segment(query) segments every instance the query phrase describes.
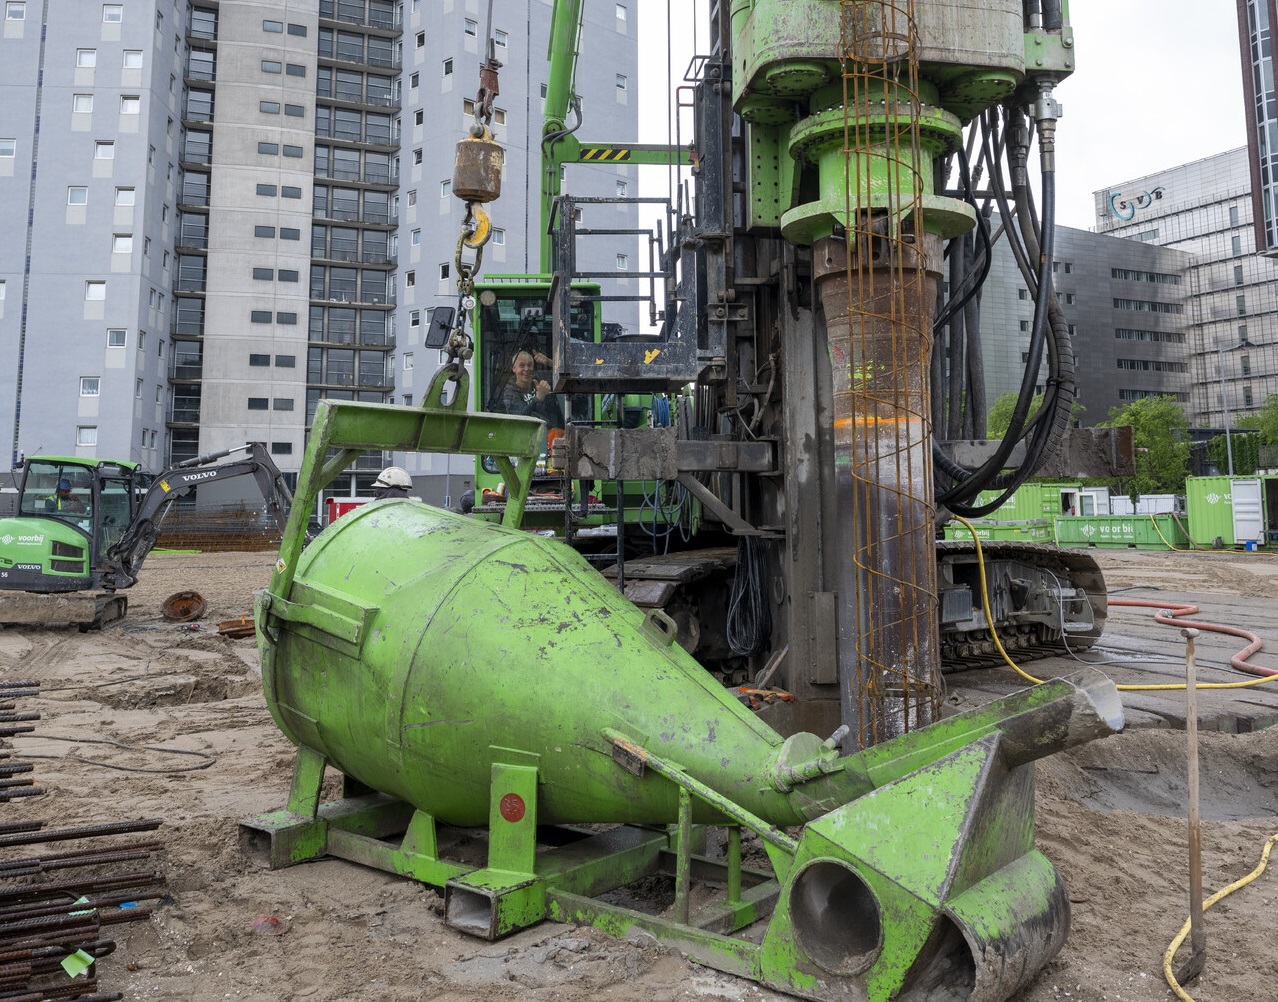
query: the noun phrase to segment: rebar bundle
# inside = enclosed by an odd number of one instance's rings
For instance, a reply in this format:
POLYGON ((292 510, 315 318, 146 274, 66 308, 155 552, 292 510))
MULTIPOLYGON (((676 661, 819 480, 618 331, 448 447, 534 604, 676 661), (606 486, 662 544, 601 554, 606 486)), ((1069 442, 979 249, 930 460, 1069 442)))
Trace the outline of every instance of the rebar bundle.
MULTIPOLYGON (((80 847, 52 853, 41 849, 7 858, 0 853, 0 1002, 41 1002, 45 1000, 78 1000, 82 1002, 113 1002, 122 998, 121 993, 100 991, 97 962, 115 951, 115 942, 102 935, 104 927, 150 918, 153 903, 165 895, 163 873, 146 870, 107 874, 102 867, 125 862, 145 861, 163 846, 159 840, 103 841, 121 835, 155 831, 162 823, 159 818, 48 829, 46 820, 0 821, 0 850, 75 841, 80 847)), ((39 713, 15 711, 16 700, 38 695, 40 683, 33 681, 0 682, 0 739, 31 732, 39 713)), ((33 763, 15 760, 13 748, 0 749, 0 802, 45 793, 32 779, 33 763)))

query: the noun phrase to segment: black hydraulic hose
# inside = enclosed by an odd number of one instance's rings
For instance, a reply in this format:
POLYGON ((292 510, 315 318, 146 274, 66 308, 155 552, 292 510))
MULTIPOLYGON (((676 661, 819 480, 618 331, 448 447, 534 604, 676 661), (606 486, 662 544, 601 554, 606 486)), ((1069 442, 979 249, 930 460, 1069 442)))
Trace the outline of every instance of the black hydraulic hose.
MULTIPOLYGON (((971 180, 970 165, 965 151, 961 148, 957 152, 965 200, 972 206, 976 213, 977 237, 983 257, 979 274, 973 278, 970 272, 964 277, 959 287, 952 285, 952 297, 933 322, 934 335, 957 313, 961 310, 983 285, 991 268, 992 248, 988 222, 976 202, 971 180), (964 289, 959 295, 960 288, 964 289)), ((951 246, 959 246, 952 242, 951 246)))
POLYGON ((1041 0, 1043 19, 1043 26, 1046 31, 1058 31, 1063 29, 1063 14, 1061 0, 1041 0))
POLYGON ((1052 265, 1055 232, 1055 190, 1054 145, 1048 130, 1040 129, 1040 144, 1043 167, 1041 180, 1043 205, 1036 303, 1028 359, 1019 397, 1006 435, 992 457, 970 474, 966 481, 956 484, 936 498, 953 512, 969 517, 987 514, 1005 503, 1034 470, 1030 463, 1024 463, 1003 491, 995 500, 983 505, 971 505, 958 501, 959 497, 972 498, 975 492, 970 492, 971 485, 992 481, 998 474, 1024 428, 1049 325, 1049 302, 1052 297, 1052 265))
MULTIPOLYGON (((965 495, 970 497, 981 489, 968 493, 971 485, 986 482, 998 475, 1024 429, 1034 394, 1040 361, 1047 338, 1048 318, 1048 303, 1051 293, 1051 271, 1054 236, 1055 171, 1044 171, 1042 180, 1044 204, 1043 235, 1038 274, 1038 296, 1036 300, 1027 362, 1018 398, 1007 432, 992 457, 970 474, 965 480, 939 495, 936 500, 965 515, 950 503, 965 495)), ((999 505, 991 507, 982 506, 981 515, 999 505)))

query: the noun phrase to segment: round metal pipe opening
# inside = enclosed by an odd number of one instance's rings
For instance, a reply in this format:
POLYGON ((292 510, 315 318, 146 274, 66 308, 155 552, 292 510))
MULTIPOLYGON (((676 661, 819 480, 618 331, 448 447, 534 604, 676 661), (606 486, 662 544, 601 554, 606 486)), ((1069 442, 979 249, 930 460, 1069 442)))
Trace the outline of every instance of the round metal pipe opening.
POLYGON ((882 945, 882 925, 879 905, 873 892, 861 877, 845 864, 831 861, 817 861, 808 866, 794 880, 790 893, 790 908, 796 943, 822 968, 834 974, 847 975, 857 974, 869 967, 877 957, 882 945))

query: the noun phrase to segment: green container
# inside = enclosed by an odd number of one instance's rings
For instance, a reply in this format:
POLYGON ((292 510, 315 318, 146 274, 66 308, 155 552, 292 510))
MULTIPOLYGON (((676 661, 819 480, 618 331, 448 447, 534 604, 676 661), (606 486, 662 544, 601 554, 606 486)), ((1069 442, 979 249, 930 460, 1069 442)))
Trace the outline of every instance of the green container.
MULTIPOLYGON (((983 541, 1008 541, 1042 543, 1053 543, 1052 523, 1044 518, 1032 521, 1014 522, 974 521, 978 538, 983 541)), ((966 527, 959 523, 950 523, 945 526, 945 539, 967 541, 972 537, 966 527)))
POLYGON ((1056 542, 1063 547, 1129 548, 1148 549, 1191 549, 1189 539, 1185 532, 1174 516, 1170 514, 1152 515, 1094 516, 1058 517, 1055 521, 1056 542))
MULTIPOLYGON (((1062 505, 1062 491, 1077 493, 1081 487, 1080 482, 1031 481, 1022 485, 1010 499, 988 516, 991 520, 1025 522, 1043 519, 1049 521, 1064 512, 1062 505)), ((1003 492, 991 489, 978 495, 977 504, 986 504, 998 497, 1003 492)))
POLYGON ((1188 525, 1193 542, 1200 546, 1211 546, 1215 538, 1220 537, 1226 547, 1235 544, 1234 517, 1232 498, 1233 478, 1225 476, 1208 477, 1189 477, 1185 484, 1188 525))

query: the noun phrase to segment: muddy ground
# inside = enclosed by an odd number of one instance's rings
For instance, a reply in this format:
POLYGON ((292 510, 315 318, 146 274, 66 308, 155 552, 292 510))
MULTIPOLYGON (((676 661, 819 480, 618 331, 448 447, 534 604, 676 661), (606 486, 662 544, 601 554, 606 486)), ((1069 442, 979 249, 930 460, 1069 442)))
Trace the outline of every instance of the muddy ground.
MULTIPOLYGON (((289 782, 293 751, 265 711, 254 641, 218 636, 216 624, 251 612, 251 592, 267 583, 273 554, 152 555, 124 623, 99 633, 13 628, 0 630, 0 678, 34 678, 43 684, 41 695, 22 706, 42 713, 36 734, 15 739, 21 756, 33 759, 47 795, 4 806, 4 819, 41 818, 60 824, 162 816, 168 896, 149 923, 117 927, 118 953, 101 965, 102 984, 129 999, 254 1000, 505 1000, 648 1002, 783 999, 780 995, 694 965, 645 937, 620 943, 592 931, 547 923, 494 944, 468 938, 443 926, 441 900, 430 889, 340 861, 324 860, 272 873, 240 852, 239 819, 282 806, 289 782), (209 606, 197 629, 166 623, 158 613, 163 598, 182 589, 198 589, 209 606), (132 747, 86 743, 83 739, 109 739, 132 747), (177 750, 202 752, 208 759, 170 753, 177 750)), ((1169 999, 1160 971, 1161 954, 1186 914, 1183 732, 1139 729, 1039 764, 1039 845, 1061 870, 1073 902, 1073 932, 1064 950, 1018 998, 1023 1002, 1169 999)), ((1203 734, 1204 884, 1212 890, 1253 869, 1264 840, 1278 828, 1278 728, 1242 735, 1203 734)), ((1271 944, 1278 897, 1278 868, 1210 911, 1208 973, 1192 990, 1198 1001, 1278 999, 1278 953, 1271 944)), ((1175 581, 1177 590, 1278 596, 1278 560, 1123 552, 1100 555, 1113 588, 1175 581)))

